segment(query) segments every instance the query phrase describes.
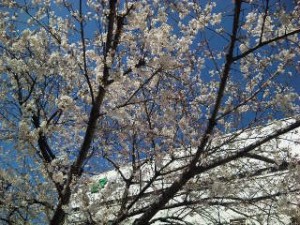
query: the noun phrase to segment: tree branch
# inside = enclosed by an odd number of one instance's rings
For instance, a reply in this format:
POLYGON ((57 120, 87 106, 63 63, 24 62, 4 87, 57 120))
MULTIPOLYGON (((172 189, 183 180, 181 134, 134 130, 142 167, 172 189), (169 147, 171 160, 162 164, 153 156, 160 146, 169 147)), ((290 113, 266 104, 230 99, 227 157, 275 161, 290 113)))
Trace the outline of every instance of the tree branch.
POLYGON ((300 33, 300 29, 297 29, 289 33, 282 35, 270 40, 259 43, 258 45, 248 50, 241 54, 234 57, 232 58, 233 62, 237 61, 242 58, 246 57, 246 56, 260 48, 277 41, 279 41, 290 36, 300 33))
POLYGON ((208 126, 203 136, 197 151, 188 168, 181 174, 179 179, 173 182, 173 184, 168 188, 166 190, 157 200, 152 203, 144 214, 139 218, 135 220, 134 225, 144 225, 149 224, 150 219, 180 190, 189 180, 191 178, 195 175, 194 170, 199 159, 203 151, 216 124, 215 120, 220 107, 223 96, 229 75, 230 68, 233 61, 233 52, 236 40, 237 32, 238 30, 240 13, 242 1, 240 0, 235 0, 235 10, 230 46, 228 52, 226 56, 226 62, 223 71, 220 83, 214 108, 211 116, 209 120, 208 126))
POLYGON ((241 149, 232 155, 225 158, 219 158, 209 165, 202 167, 204 166, 198 166, 195 171, 198 174, 202 173, 222 165, 242 157, 244 157, 250 152, 256 148, 280 136, 281 135, 291 131, 299 127, 300 127, 300 119, 297 120, 297 121, 290 125, 284 128, 275 131, 266 137, 241 149))

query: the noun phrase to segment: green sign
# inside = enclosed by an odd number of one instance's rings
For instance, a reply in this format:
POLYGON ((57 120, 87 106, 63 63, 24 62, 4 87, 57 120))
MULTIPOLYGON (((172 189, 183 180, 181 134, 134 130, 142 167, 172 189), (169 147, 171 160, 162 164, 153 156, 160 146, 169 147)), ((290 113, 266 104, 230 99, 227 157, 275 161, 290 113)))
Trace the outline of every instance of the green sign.
POLYGON ((91 193, 97 193, 102 189, 104 188, 108 181, 109 180, 105 177, 106 178, 102 178, 98 180, 98 182, 92 184, 91 189, 91 193))

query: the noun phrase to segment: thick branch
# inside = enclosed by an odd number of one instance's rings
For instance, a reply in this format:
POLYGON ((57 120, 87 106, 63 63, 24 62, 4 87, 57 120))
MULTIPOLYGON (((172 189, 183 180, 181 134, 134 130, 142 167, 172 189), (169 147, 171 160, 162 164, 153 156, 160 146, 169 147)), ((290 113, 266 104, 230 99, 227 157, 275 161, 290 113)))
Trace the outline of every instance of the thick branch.
POLYGON ((105 94, 105 89, 100 86, 99 91, 91 110, 90 114, 87 128, 85 134, 84 140, 79 152, 78 156, 76 160, 72 166, 70 173, 60 200, 53 217, 49 225, 59 225, 63 224, 66 214, 63 209, 63 205, 65 205, 69 203, 71 195, 71 191, 70 186, 72 182, 74 177, 79 177, 82 171, 82 167, 88 155, 92 140, 93 140, 97 122, 100 114, 100 108, 102 104, 105 94))
POLYGON ((250 158, 255 159, 266 162, 266 163, 275 164, 276 164, 276 161, 270 158, 266 157, 262 155, 248 153, 244 155, 246 156, 244 157, 246 157, 250 158))
MULTIPOLYGON (((50 147, 48 144, 47 139, 43 134, 40 134, 38 140, 38 145, 44 160, 48 163, 50 163, 55 157, 55 156, 50 147)), ((40 126, 39 117, 35 115, 32 117, 32 121, 36 129, 38 129, 40 126)))

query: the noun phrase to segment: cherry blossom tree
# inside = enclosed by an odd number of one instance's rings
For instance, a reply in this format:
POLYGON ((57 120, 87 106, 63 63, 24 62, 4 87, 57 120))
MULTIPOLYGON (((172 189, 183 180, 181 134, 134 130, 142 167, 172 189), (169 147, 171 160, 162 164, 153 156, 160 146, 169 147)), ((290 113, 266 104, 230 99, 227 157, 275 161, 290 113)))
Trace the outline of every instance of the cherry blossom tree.
POLYGON ((204 218, 210 206, 229 207, 234 208, 239 202, 254 204, 270 200, 277 211, 299 214, 286 195, 299 192, 296 179, 299 174, 298 159, 284 147, 275 149, 266 147, 282 136, 300 127, 299 106, 299 65, 300 1, 243 0, 226 1, 108 0, 69 1, 65 0, 2 0, 0 4, 0 73, 1 79, 0 118, 1 140, 0 173, 0 221, 6 224, 43 224, 64 225, 72 211, 73 197, 84 204, 78 209, 87 215, 85 224, 127 224, 143 225, 157 222, 161 224, 188 224, 182 215, 195 212, 204 218), (108 187, 106 195, 114 195, 114 207, 109 207, 112 203, 99 199, 91 208, 87 198, 88 188, 84 188, 85 181, 93 175, 101 173, 113 168, 122 180, 108 187), (274 171, 289 171, 283 180, 276 180, 273 184, 276 193, 265 191, 262 197, 236 197, 236 190, 258 190, 251 178, 267 169, 274 171), (293 116, 289 122, 279 124, 270 131, 256 130, 259 138, 247 138, 251 129, 262 127, 270 121, 293 116), (183 207, 182 214, 158 216, 162 210, 183 207), (237 186, 236 176, 241 179, 247 177, 250 182, 237 186), (155 183, 164 181, 164 186, 154 192, 155 183), (210 190, 209 194, 195 191, 200 186, 210 190), (289 183, 284 190, 279 188, 283 181, 289 183), (246 159, 250 168, 243 167, 246 159))

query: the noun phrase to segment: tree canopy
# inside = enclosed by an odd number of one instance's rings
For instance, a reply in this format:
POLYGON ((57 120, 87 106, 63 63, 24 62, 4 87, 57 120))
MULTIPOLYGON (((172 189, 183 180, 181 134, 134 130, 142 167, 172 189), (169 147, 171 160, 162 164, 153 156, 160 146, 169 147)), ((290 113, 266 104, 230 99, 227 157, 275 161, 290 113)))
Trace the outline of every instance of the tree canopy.
MULTIPOLYGON (((0 119, 0 221, 6 224, 40 224, 63 225, 72 211, 72 199, 79 190, 83 190, 81 202, 88 197, 89 188, 84 188, 85 181, 112 168, 121 177, 123 184, 117 204, 112 213, 105 207, 96 208, 104 215, 100 219, 88 206, 79 208, 91 224, 125 224, 130 217, 133 225, 143 225, 158 221, 162 224, 183 224, 184 217, 158 219, 158 213, 173 203, 180 192, 189 197, 194 184, 204 182, 206 174, 211 172, 208 188, 212 190, 218 182, 230 179, 245 168, 243 159, 254 159, 275 168, 286 168, 294 181, 299 169, 297 155, 292 155, 286 147, 266 149, 269 144, 300 126, 299 90, 300 76, 299 57, 300 1, 238 0, 230 1, 112 0, 26 0, 2 0, 0 4, 0 119), (275 127, 270 133, 255 129, 259 138, 241 144, 241 140, 247 140, 249 130, 264 126, 271 121, 288 117, 294 118, 275 127), (169 183, 144 201, 146 195, 156 182, 163 180, 169 183), (144 165, 151 165, 151 175, 145 177, 144 165), (169 166, 179 160, 185 161, 178 167, 169 166)), ((258 163, 244 173, 245 178, 258 173, 265 167, 258 163)), ((288 204, 286 199, 285 209, 290 213, 296 203, 288 204)), ((208 207, 207 201, 193 203, 203 208, 208 207)), ((275 196, 269 193, 266 198, 274 200, 275 196)), ((215 200, 214 196, 208 195, 206 200, 215 200)), ((100 188, 104 187, 107 181, 102 180, 100 188)), ((205 217, 201 210, 196 210, 199 215, 205 217)), ((225 190, 219 190, 220 199, 225 190)), ((185 205, 193 209, 192 203, 185 205)), ((217 201, 215 205, 223 205, 217 201)))

